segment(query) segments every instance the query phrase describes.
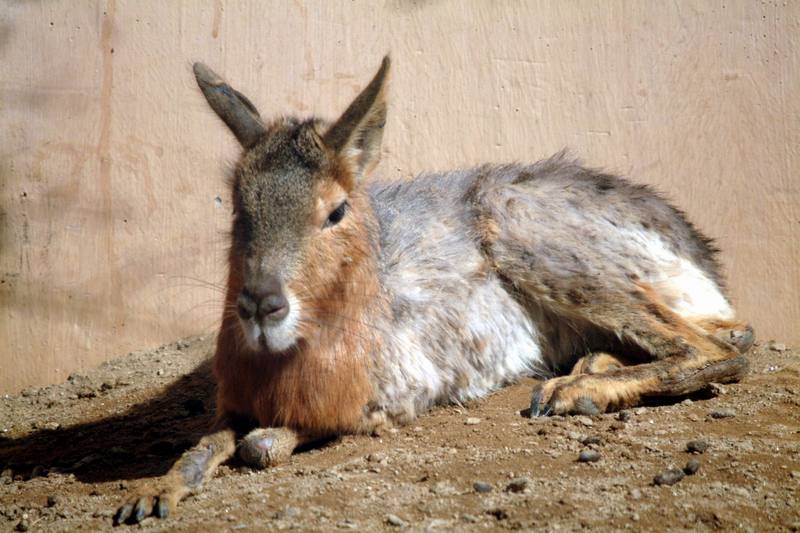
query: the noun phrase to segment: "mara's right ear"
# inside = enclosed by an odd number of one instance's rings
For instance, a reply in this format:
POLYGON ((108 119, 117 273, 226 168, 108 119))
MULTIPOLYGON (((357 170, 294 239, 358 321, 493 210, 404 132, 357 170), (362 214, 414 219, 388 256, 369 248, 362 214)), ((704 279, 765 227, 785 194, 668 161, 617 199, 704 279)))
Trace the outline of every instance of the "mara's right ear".
POLYGON ((201 62, 193 64, 193 70, 198 84, 209 104, 214 111, 226 124, 234 134, 243 147, 250 148, 265 134, 266 130, 258 112, 252 103, 245 96, 234 89, 213 71, 201 62))

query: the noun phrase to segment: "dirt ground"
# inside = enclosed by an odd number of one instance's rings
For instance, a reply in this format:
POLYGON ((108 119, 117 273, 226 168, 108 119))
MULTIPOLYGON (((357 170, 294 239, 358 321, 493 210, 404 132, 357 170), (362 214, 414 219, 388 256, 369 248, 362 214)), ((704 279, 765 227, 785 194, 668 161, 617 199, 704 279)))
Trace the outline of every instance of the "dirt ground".
MULTIPOLYGON (((253 471, 235 461, 223 466, 202 492, 185 500, 176 515, 164 522, 151 517, 139 526, 119 526, 148 530, 208 531, 292 529, 310 531, 360 530, 467 531, 512 529, 561 530, 800 530, 800 353, 771 342, 752 351, 752 372, 742 383, 715 387, 706 394, 674 403, 595 417, 558 417, 530 420, 519 414, 527 405, 533 379, 505 389, 475 404, 437 408, 411 425, 377 436, 349 436, 294 455, 291 462, 266 471, 253 471), (699 461, 699 470, 670 486, 654 484, 654 477, 669 469, 683 469, 692 458, 699 461), (703 453, 687 453, 687 442, 699 439, 708 445, 703 453), (577 461, 583 450, 600 452, 597 462, 577 461)), ((210 338, 195 338, 118 359, 60 384, 0 398, 0 530, 112 530, 112 514, 128 490, 141 480, 164 473, 180 453, 198 440, 213 414, 213 388, 209 376, 210 338)))

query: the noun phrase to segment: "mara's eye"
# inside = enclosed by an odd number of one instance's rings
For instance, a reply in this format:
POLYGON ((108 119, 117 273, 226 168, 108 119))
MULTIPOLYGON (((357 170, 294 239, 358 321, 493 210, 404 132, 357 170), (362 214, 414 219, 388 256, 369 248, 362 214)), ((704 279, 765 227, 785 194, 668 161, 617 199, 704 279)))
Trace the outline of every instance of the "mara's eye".
POLYGON ((346 201, 344 201, 333 211, 329 215, 324 225, 324 229, 325 228, 333 226, 337 224, 343 219, 347 209, 348 205, 346 201))

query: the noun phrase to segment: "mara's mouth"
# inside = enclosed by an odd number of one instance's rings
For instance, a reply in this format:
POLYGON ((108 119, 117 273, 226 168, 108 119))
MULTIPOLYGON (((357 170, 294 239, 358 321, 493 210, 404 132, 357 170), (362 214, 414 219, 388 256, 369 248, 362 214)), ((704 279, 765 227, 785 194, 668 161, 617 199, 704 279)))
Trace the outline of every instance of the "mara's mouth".
POLYGON ((298 343, 299 339, 298 323, 299 319, 299 303, 289 294, 289 312, 282 320, 278 321, 252 316, 247 318, 240 316, 239 320, 242 336, 248 348, 254 352, 261 352, 280 353, 288 351, 298 343))

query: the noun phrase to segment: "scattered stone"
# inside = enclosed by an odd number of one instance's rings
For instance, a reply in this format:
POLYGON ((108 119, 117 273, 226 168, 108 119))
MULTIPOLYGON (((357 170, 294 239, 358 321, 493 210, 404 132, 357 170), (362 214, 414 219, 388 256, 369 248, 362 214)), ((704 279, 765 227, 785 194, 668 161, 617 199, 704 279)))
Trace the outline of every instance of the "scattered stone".
POLYGON ((694 475, 700 468, 701 464, 699 460, 693 458, 689 460, 683 470, 686 475, 694 475))
POLYGON ((49 495, 47 498, 47 507, 51 508, 55 506, 59 503, 59 499, 58 496, 54 495, 49 495))
POLYGON ((29 521, 25 518, 23 518, 16 524, 15 529, 17 531, 23 532, 28 530, 30 526, 29 521))
POLYGON ((721 384, 715 383, 711 383, 708 387, 712 394, 716 396, 726 395, 728 391, 726 387, 721 384))
POLYGON ((634 500, 638 500, 642 498, 642 494, 641 490, 637 488, 634 488, 630 490, 630 498, 634 500))
POLYGON ((700 422, 701 420, 701 418, 695 414, 693 413, 690 414, 686 417, 691 421, 696 422, 700 422))
POLYGON ((473 487, 476 493, 488 493, 493 490, 493 486, 487 483, 478 481, 473 484, 473 487))
POLYGON ((505 520, 509 518, 508 513, 504 509, 498 508, 494 509, 488 510, 487 509, 486 514, 492 516, 499 521, 505 520))
POLYGON ((370 453, 366 458, 367 462, 373 463, 386 464, 388 460, 386 455, 382 453, 370 453))
POLYGON ((779 352, 783 352, 787 350, 787 346, 783 343, 776 342, 774 341, 770 341, 767 345, 768 348, 773 351, 779 352))
POLYGON ((580 452, 578 459, 579 462, 587 463, 591 462, 595 462, 599 461, 601 457, 600 453, 595 450, 588 449, 580 452))
POLYGON ((460 518, 465 522, 472 523, 477 523, 479 519, 475 516, 474 515, 465 513, 466 514, 462 514, 460 518))
POLYGON ((525 492, 529 485, 530 481, 526 478, 517 478, 510 481, 507 485, 505 489, 506 492, 519 493, 525 492))
POLYGON ((296 517, 301 515, 302 511, 298 508, 289 506, 275 513, 273 516, 276 519, 287 519, 296 517))
POLYGON ((645 414, 647 412, 647 408, 645 407, 638 407, 633 410, 634 414, 639 415, 645 414))
POLYGON ((158 376, 162 376, 164 375, 164 371, 163 369, 159 369, 156 371, 156 375, 158 376))
POLYGON ((687 442, 686 447, 687 452, 692 453, 700 454, 705 452, 708 448, 708 442, 701 440, 694 440, 687 442))
POLYGON ((43 429, 51 431, 55 431, 61 428, 60 424, 56 422, 48 422, 43 425, 43 429))
POLYGON ((581 440, 582 444, 587 445, 599 445, 602 441, 601 437, 597 435, 593 435, 585 437, 581 440))
POLYGON ((470 417, 465 420, 465 425, 476 425, 480 423, 481 422, 481 418, 471 417, 470 417))
POLYGON ((392 526, 398 527, 402 527, 406 525, 406 522, 399 517, 393 514, 389 514, 386 518, 386 523, 392 526))
POLYGON ((81 389, 77 391, 77 398, 82 399, 93 398, 97 396, 97 392, 89 387, 84 385, 81 389))
POLYGON ((110 382, 106 381, 101 384, 100 389, 101 392, 106 392, 113 389, 115 385, 110 382))
POLYGON ((630 420, 631 416, 632 416, 630 411, 626 410, 622 411, 617 414, 617 418, 619 421, 626 422, 630 420))
POLYGON ((682 405, 691 405, 693 404, 693 400, 689 399, 691 398, 687 398, 682 401, 681 402, 682 405))
POLYGON ((680 470, 676 469, 668 469, 654 477, 653 483, 656 485, 673 485, 677 483, 682 480, 685 476, 684 472, 680 470))
POLYGON ((710 416, 715 419, 731 418, 736 416, 735 410, 727 408, 719 409, 710 412, 710 416))
POLYGON ((593 421, 587 416, 583 415, 579 415, 574 417, 574 420, 579 423, 587 427, 589 427, 593 426, 593 421))

